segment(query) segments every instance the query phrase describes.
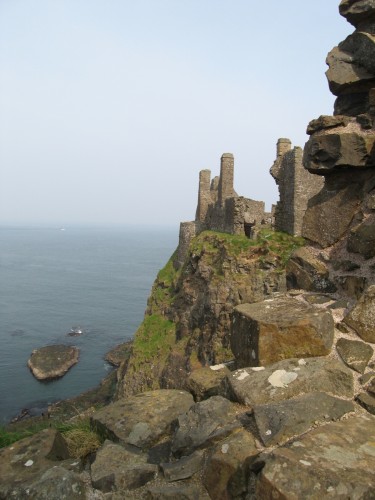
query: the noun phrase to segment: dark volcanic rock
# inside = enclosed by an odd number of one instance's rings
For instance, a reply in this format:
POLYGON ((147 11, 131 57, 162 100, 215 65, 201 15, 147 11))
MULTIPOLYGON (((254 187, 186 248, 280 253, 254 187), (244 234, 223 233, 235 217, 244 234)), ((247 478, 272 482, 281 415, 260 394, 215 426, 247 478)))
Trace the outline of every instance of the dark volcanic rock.
POLYGON ((358 226, 351 231, 348 238, 347 245, 347 250, 350 252, 358 253, 362 255, 366 260, 375 256, 375 219, 372 215, 371 218, 358 226))
POLYGON ((39 380, 46 380, 61 377, 75 364, 78 362, 79 356, 79 349, 73 346, 57 345, 51 345, 34 350, 28 362, 28 365, 34 376, 39 380))
POLYGON ((252 304, 243 304, 235 308, 232 322, 231 345, 238 367, 268 365, 283 359, 301 357, 311 357, 329 354, 333 341, 334 323, 330 311, 316 308, 291 297, 283 296, 252 304))
POLYGON ((214 396, 209 399, 195 404, 187 413, 181 415, 178 419, 178 428, 173 439, 172 448, 173 453, 178 456, 190 454, 198 448, 204 448, 215 442, 224 438, 236 429, 242 427, 239 421, 236 417, 237 409, 235 405, 226 399, 220 396, 214 396))
POLYGON ((106 361, 114 366, 118 367, 123 362, 128 360, 131 354, 131 352, 133 341, 127 341, 129 342, 122 343, 116 346, 108 352, 106 353, 105 358, 106 361))
POLYGON ((86 497, 86 492, 85 483, 79 475, 60 466, 53 466, 52 468, 43 473, 41 477, 27 488, 26 492, 26 496, 18 498, 26 498, 34 500, 46 500, 59 499, 80 500, 86 497))
POLYGON ((96 412, 91 418, 93 426, 102 434, 112 440, 142 448, 148 448, 165 436, 171 433, 179 415, 187 411, 194 403, 192 395, 184 391, 174 390, 158 390, 143 393, 120 400, 96 412))
POLYGON ((203 482, 209 493, 212 499, 221 499, 242 498, 247 491, 248 471, 248 466, 257 456, 259 452, 256 446, 254 437, 244 429, 241 429, 216 445, 208 460, 206 467, 203 473, 203 482))
POLYGON ((363 22, 367 22, 370 20, 375 20, 375 0, 341 0, 339 7, 340 14, 346 18, 348 22, 349 22, 356 27, 359 27, 363 22))
POLYGON ((364 373, 366 367, 373 354, 373 348, 369 345, 363 342, 342 338, 337 341, 336 348, 341 357, 346 364, 351 368, 356 371, 360 373, 364 373))
POLYGON ((307 431, 313 424, 325 422, 338 419, 346 413, 354 411, 354 406, 352 402, 332 397, 324 393, 310 393, 294 399, 266 405, 257 405, 253 407, 254 415, 260 437, 266 446, 285 442, 293 436, 302 434, 307 431))
POLYGON ((254 498, 270 498, 301 499, 306 498, 317 500, 324 498, 370 499, 375 497, 375 457, 373 443, 375 439, 375 418, 371 416, 359 416, 337 423, 332 423, 314 430, 295 441, 289 446, 275 450, 272 454, 264 457, 265 465, 259 475, 254 498))
POLYGON ((357 396, 356 397, 356 401, 371 414, 375 415, 375 398, 373 395, 366 393, 361 393, 357 396))
POLYGON ((221 384, 223 380, 230 372, 228 368, 224 366, 219 368, 220 364, 213 367, 203 367, 193 371, 188 378, 187 383, 187 389, 193 394, 195 401, 200 401, 208 398, 212 396, 221 394, 221 384))
POLYGON ((305 360, 294 359, 281 361, 263 369, 259 367, 240 369, 231 373, 227 380, 229 395, 236 401, 242 404, 253 406, 259 404, 272 403, 293 398, 300 395, 323 391, 335 396, 347 398, 353 397, 353 372, 340 361, 326 358, 309 358, 305 360))
POLYGON ((199 450, 188 456, 183 457, 179 460, 169 463, 162 463, 161 468, 164 474, 165 479, 171 482, 179 480, 186 479, 191 477, 197 472, 201 469, 203 462, 203 451, 199 450))
POLYGON ((315 132, 325 129, 341 126, 346 127, 349 123, 351 119, 347 116, 339 115, 335 116, 323 115, 318 118, 311 121, 308 125, 307 130, 307 134, 311 135, 315 132))

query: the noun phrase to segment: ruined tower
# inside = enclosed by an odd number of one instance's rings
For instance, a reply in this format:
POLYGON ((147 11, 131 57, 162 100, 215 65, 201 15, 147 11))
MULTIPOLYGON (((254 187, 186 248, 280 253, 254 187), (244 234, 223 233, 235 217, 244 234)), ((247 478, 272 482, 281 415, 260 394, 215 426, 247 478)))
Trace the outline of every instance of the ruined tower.
POLYGON ((224 153, 221 158, 221 163, 219 184, 218 189, 218 199, 220 207, 224 207, 226 199, 231 198, 235 195, 233 186, 234 182, 234 159, 233 154, 229 153, 224 153))

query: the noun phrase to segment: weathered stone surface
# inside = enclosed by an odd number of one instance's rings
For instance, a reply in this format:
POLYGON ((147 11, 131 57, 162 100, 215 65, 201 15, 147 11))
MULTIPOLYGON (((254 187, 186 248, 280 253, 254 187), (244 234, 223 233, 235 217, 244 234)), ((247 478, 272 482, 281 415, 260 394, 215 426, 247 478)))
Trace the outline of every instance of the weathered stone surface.
POLYGON ((170 482, 190 478, 197 472, 201 469, 203 462, 204 454, 203 456, 203 451, 199 450, 188 456, 183 457, 175 462, 168 463, 164 463, 160 464, 162 470, 164 474, 165 479, 170 482))
POLYGON ((33 481, 37 481, 46 471, 56 465, 57 461, 69 458, 69 454, 67 445, 61 434, 55 430, 47 429, 36 434, 29 438, 25 438, 5 448, 0 449, 0 468, 1 472, 0 491, 0 498, 10 498, 14 497, 23 498, 24 491, 33 481), (18 492, 14 495, 13 491, 18 492))
POLYGON ((92 483, 95 488, 105 492, 120 489, 133 489, 142 486, 155 477, 157 472, 157 466, 145 463, 147 462, 147 455, 129 451, 122 446, 108 441, 106 441, 102 447, 97 451, 95 459, 91 466, 91 475, 92 483))
POLYGON ((344 362, 351 368, 356 371, 360 373, 364 373, 366 367, 373 354, 373 348, 369 345, 363 342, 354 340, 349 340, 344 338, 340 338, 337 342, 336 347, 337 350, 344 362))
POLYGON ((375 395, 375 373, 372 373, 372 377, 368 386, 368 392, 374 395, 375 395))
POLYGON ((52 345, 40 348, 33 351, 29 360, 28 361, 28 365, 34 376, 39 380, 44 380, 62 377, 72 366, 78 362, 79 356, 79 349, 73 346, 59 345, 52 345))
POLYGON ((147 500, 210 500, 210 497, 202 491, 195 485, 185 484, 181 482, 177 485, 157 485, 148 487, 145 497, 147 500))
POLYGON ((359 336, 364 340, 368 342, 375 343, 375 285, 373 285, 368 287, 362 296, 358 301, 354 307, 344 319, 345 323, 354 329, 359 336))
POLYGON ((54 466, 47 471, 36 481, 31 484, 27 489, 27 495, 17 498, 26 498, 36 500, 49 500, 58 499, 81 500, 86 497, 86 491, 84 482, 77 474, 59 466, 54 466))
POLYGON ((221 383, 230 371, 223 364, 219 370, 217 367, 203 367, 193 371, 188 378, 187 385, 188 390, 193 394, 195 401, 200 401, 215 395, 220 395, 221 391, 221 383))
POLYGON ((312 431, 286 447, 277 449, 271 454, 265 457, 265 465, 260 474, 256 485, 255 498, 269 499, 274 498, 297 499, 308 498, 314 500, 325 498, 369 499, 375 496, 375 455, 374 451, 375 429, 375 417, 365 416, 354 417, 342 422, 332 423, 312 431))
POLYGON ((346 172, 345 175, 341 174, 332 174, 325 178, 325 185, 318 195, 310 199, 308 205, 303 222, 302 236, 320 245, 324 248, 332 245, 338 241, 348 230, 351 223, 361 204, 363 196, 363 186, 364 182, 360 175, 352 172, 346 172))
POLYGON ((234 308, 231 337, 231 347, 236 359, 237 367, 268 365, 283 359, 301 357, 312 357, 328 354, 333 343, 334 323, 331 313, 326 310, 313 307, 291 297, 283 296, 252 304, 243 304, 234 308))
POLYGON ((361 393, 357 396, 356 397, 356 401, 371 414, 375 415, 375 398, 373 395, 366 393, 361 393))
POLYGON ((365 21, 375 18, 375 0, 341 0, 339 7, 340 14, 346 18, 348 22, 349 22, 356 27, 358 27, 365 21))
POLYGON ((272 403, 293 398, 297 396, 309 393, 324 391, 335 396, 349 398, 353 396, 353 378, 352 371, 345 366, 341 361, 327 358, 309 358, 305 360, 294 359, 281 361, 263 369, 259 367, 240 369, 231 373, 227 380, 229 395, 236 401, 243 404, 253 406, 259 404, 272 403))
POLYGON ((375 390, 375 372, 371 371, 361 376, 359 380, 362 385, 365 386, 368 384, 369 384, 367 388, 369 391, 370 392, 374 392, 375 390))
POLYGON ((297 398, 272 404, 262 405, 255 405, 253 411, 259 434, 265 446, 277 444, 282 444, 295 435, 301 434, 307 431, 315 423, 327 422, 338 419, 348 412, 354 411, 354 406, 351 401, 347 401, 333 397, 321 392, 303 395, 297 398))
POLYGON ((362 255, 366 260, 375 256, 375 220, 373 216, 371 218, 358 226, 352 230, 349 235, 347 243, 347 250, 350 252, 358 253, 362 255))
POLYGON ((339 95, 335 101, 334 106, 334 115, 346 115, 352 117, 356 117, 361 114, 365 114, 369 108, 369 96, 368 92, 360 92, 353 94, 347 94, 339 95))
POLYGON ((243 429, 241 429, 216 445, 209 459, 203 474, 203 483, 212 499, 219 499, 242 498, 247 489, 247 476, 248 466, 256 457, 259 453, 256 447, 254 438, 250 433, 243 429))
POLYGON ((326 175, 335 170, 341 169, 349 167, 356 168, 365 168, 375 166, 374 149, 375 138, 373 134, 364 133, 358 125, 358 130, 354 132, 334 132, 312 135, 305 146, 303 162, 305 167, 312 173, 322 175, 326 175))
POLYGON ((349 116, 339 115, 334 116, 326 115, 321 115, 320 117, 309 122, 306 133, 310 135, 318 131, 330 128, 341 126, 345 127, 349 124, 350 120, 349 116))
POLYGON ((336 291, 336 287, 329 278, 329 272, 325 264, 311 254, 311 253, 307 247, 302 247, 294 252, 288 262, 286 268, 287 278, 287 287, 289 288, 303 289, 307 291, 327 292, 331 293, 336 291))
POLYGON ((236 406, 226 399, 220 396, 214 396, 209 399, 195 404, 188 412, 179 416, 178 421, 178 427, 172 442, 172 452, 177 456, 188 455, 199 448, 204 448, 217 441, 224 438, 236 429, 242 427, 236 416, 237 412, 236 406))
POLYGON ((360 268, 360 265, 350 260, 345 259, 347 260, 331 260, 331 266, 332 264, 334 270, 340 270, 345 272, 349 272, 354 271, 360 268))
POLYGON ((192 395, 184 391, 174 390, 158 390, 139 394, 116 402, 96 412, 91 418, 92 424, 96 429, 110 439, 135 446, 139 448, 147 448, 156 443, 164 436, 170 433, 180 414, 187 411, 194 402, 192 395))

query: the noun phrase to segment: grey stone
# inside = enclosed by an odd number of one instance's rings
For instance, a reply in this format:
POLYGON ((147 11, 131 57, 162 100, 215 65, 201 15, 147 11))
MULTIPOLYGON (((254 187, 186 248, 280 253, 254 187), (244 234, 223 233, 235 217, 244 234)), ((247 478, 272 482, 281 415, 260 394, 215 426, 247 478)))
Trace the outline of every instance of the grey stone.
POLYGON ((272 404, 262 405, 255 405, 253 411, 259 434, 265 446, 283 443, 295 435, 308 431, 313 424, 335 420, 341 417, 346 413, 354 411, 354 406, 351 401, 347 401, 333 397, 321 392, 303 395, 297 398, 272 404))
POLYGON ((311 357, 329 354, 333 340, 334 324, 332 316, 329 311, 310 306, 294 298, 286 296, 282 296, 252 304, 243 304, 236 307, 233 314, 231 337, 231 347, 236 359, 237 367, 267 365, 283 359, 301 357, 311 357))
POLYGON ((366 393, 361 393, 355 397, 356 401, 371 414, 375 416, 375 398, 373 395, 366 393))
POLYGON ((304 294, 303 297, 306 301, 307 302, 312 305, 323 304, 327 304, 327 303, 332 301, 333 300, 331 296, 322 294, 316 294, 313 293, 309 294, 304 294))
POLYGON ((369 415, 350 418, 341 422, 329 424, 308 433, 289 445, 278 449, 264 457, 265 465, 259 475, 255 490, 254 498, 276 498, 299 499, 308 498, 312 500, 326 498, 370 499, 375 497, 375 456, 373 443, 375 439, 375 418, 369 415))
POLYGON ((121 489, 131 489, 139 487, 145 484, 156 476, 157 470, 157 465, 147 464, 147 455, 133 452, 124 448, 123 446, 107 441, 106 441, 102 447, 97 451, 95 459, 91 466, 91 475, 92 483, 95 488, 105 492, 121 489))
POLYGON ((67 470, 64 468, 59 466, 55 466, 44 473, 40 478, 27 487, 26 492, 27 493, 23 498, 28 498, 38 500, 58 500, 63 499, 76 500, 80 500, 86 497, 86 489, 83 481, 78 474, 67 470))
POLYGON ((344 319, 345 323, 354 329, 359 336, 365 341, 375 343, 375 285, 370 285, 355 305, 354 307, 344 319))
MULTIPOLYGON (((361 376, 359 380, 362 385, 364 386, 370 383, 371 386, 372 380, 374 380, 375 378, 375 372, 371 371, 373 372, 369 372, 361 376)), ((375 382, 374 385, 374 390, 375 388, 375 382)))
POLYGON ((0 491, 0 498, 17 498, 17 493, 21 499, 23 493, 31 483, 40 479, 42 475, 54 466, 58 461, 68 459, 69 455, 67 445, 61 434, 55 430, 51 429, 46 429, 34 435, 16 442, 10 446, 0 449, 0 468, 1 472, 0 491))
POLYGON ((188 455, 199 448, 204 448, 219 440, 224 438, 236 429, 242 427, 236 416, 237 413, 235 405, 226 399, 220 396, 214 396, 209 399, 195 404, 187 413, 181 415, 178 419, 178 426, 172 444, 172 452, 177 456, 188 455))
POLYGON ((143 393, 123 399, 105 407, 97 412, 91 417, 92 425, 103 435, 111 439, 136 446, 140 448, 149 448, 165 436, 171 433, 179 415, 189 409, 194 402, 192 395, 184 391, 176 390, 157 390, 143 393))
POLYGON ((79 349, 73 346, 59 345, 49 345, 33 351, 28 361, 28 365, 34 376, 39 380, 47 380, 62 377, 72 366, 78 362, 79 356, 79 349))
POLYGON ((191 477, 201 469, 203 462, 203 452, 199 450, 188 456, 183 457, 175 462, 168 463, 164 463, 160 464, 162 470, 164 474, 165 479, 170 482, 189 478, 191 477))
POLYGON ((368 386, 368 392, 374 395, 375 395, 375 373, 370 374, 372 375, 370 382, 368 386))
POLYGON ((293 398, 308 393, 318 392, 322 390, 334 396, 348 398, 353 397, 353 378, 352 371, 345 366, 340 360, 321 358, 294 359, 281 361, 263 369, 259 367, 240 369, 231 373, 227 380, 228 386, 228 392, 232 399, 242 404, 253 406, 259 404, 272 403, 293 398))
POLYGON ((352 117, 356 117, 367 112, 369 108, 369 96, 368 92, 360 92, 353 94, 347 94, 339 95, 335 101, 334 106, 334 115, 346 115, 352 117))
POLYGON ((340 270, 345 272, 349 272, 354 271, 360 268, 360 265, 350 260, 332 260, 331 263, 333 267, 334 270, 340 270))
POLYGON ((202 481, 212 499, 221 499, 242 498, 246 492, 247 488, 248 467, 255 459, 259 453, 253 436, 242 428, 215 446, 210 455, 206 466, 203 473, 202 481))
POLYGON ((303 289, 308 291, 325 292, 336 292, 336 287, 329 278, 329 272, 327 266, 321 261, 319 259, 312 255, 308 248, 302 247, 294 252, 289 260, 288 260, 286 268, 287 278, 286 276, 288 289, 292 288, 303 289))
POLYGON ((188 390, 193 394, 195 401, 200 401, 215 395, 220 395, 222 381, 226 377, 230 370, 224 366, 219 369, 212 369, 212 367, 203 367, 193 371, 188 378, 187 385, 188 390))
POLYGON ((350 340, 342 338, 337 341, 336 348, 341 357, 346 364, 351 368, 356 371, 360 373, 364 373, 366 367, 373 354, 373 348, 369 345, 363 342, 354 340, 350 340))
POLYGON ((366 260, 375 256, 375 222, 374 217, 372 217, 352 230, 351 231, 347 243, 347 250, 350 252, 358 253, 362 255, 366 260))

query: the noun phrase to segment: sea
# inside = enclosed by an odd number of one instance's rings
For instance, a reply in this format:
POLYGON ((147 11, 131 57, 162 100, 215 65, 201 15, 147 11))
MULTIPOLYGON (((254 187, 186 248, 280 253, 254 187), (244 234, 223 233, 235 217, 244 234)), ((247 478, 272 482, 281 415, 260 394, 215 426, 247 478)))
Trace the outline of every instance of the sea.
POLYGON ((19 228, 1 227, 0 232, 0 425, 4 424, 26 408, 36 413, 51 403, 75 396, 99 384, 112 368, 104 359, 105 354, 116 345, 131 339, 142 321, 153 282, 158 272, 165 264, 178 245, 178 227, 141 227, 91 228, 67 227, 19 228), (27 362, 33 350, 51 344, 76 345, 80 350, 80 360, 64 377, 48 382, 37 381, 27 367, 27 362), (81 330, 82 334, 74 337, 68 334, 75 329, 81 330))

